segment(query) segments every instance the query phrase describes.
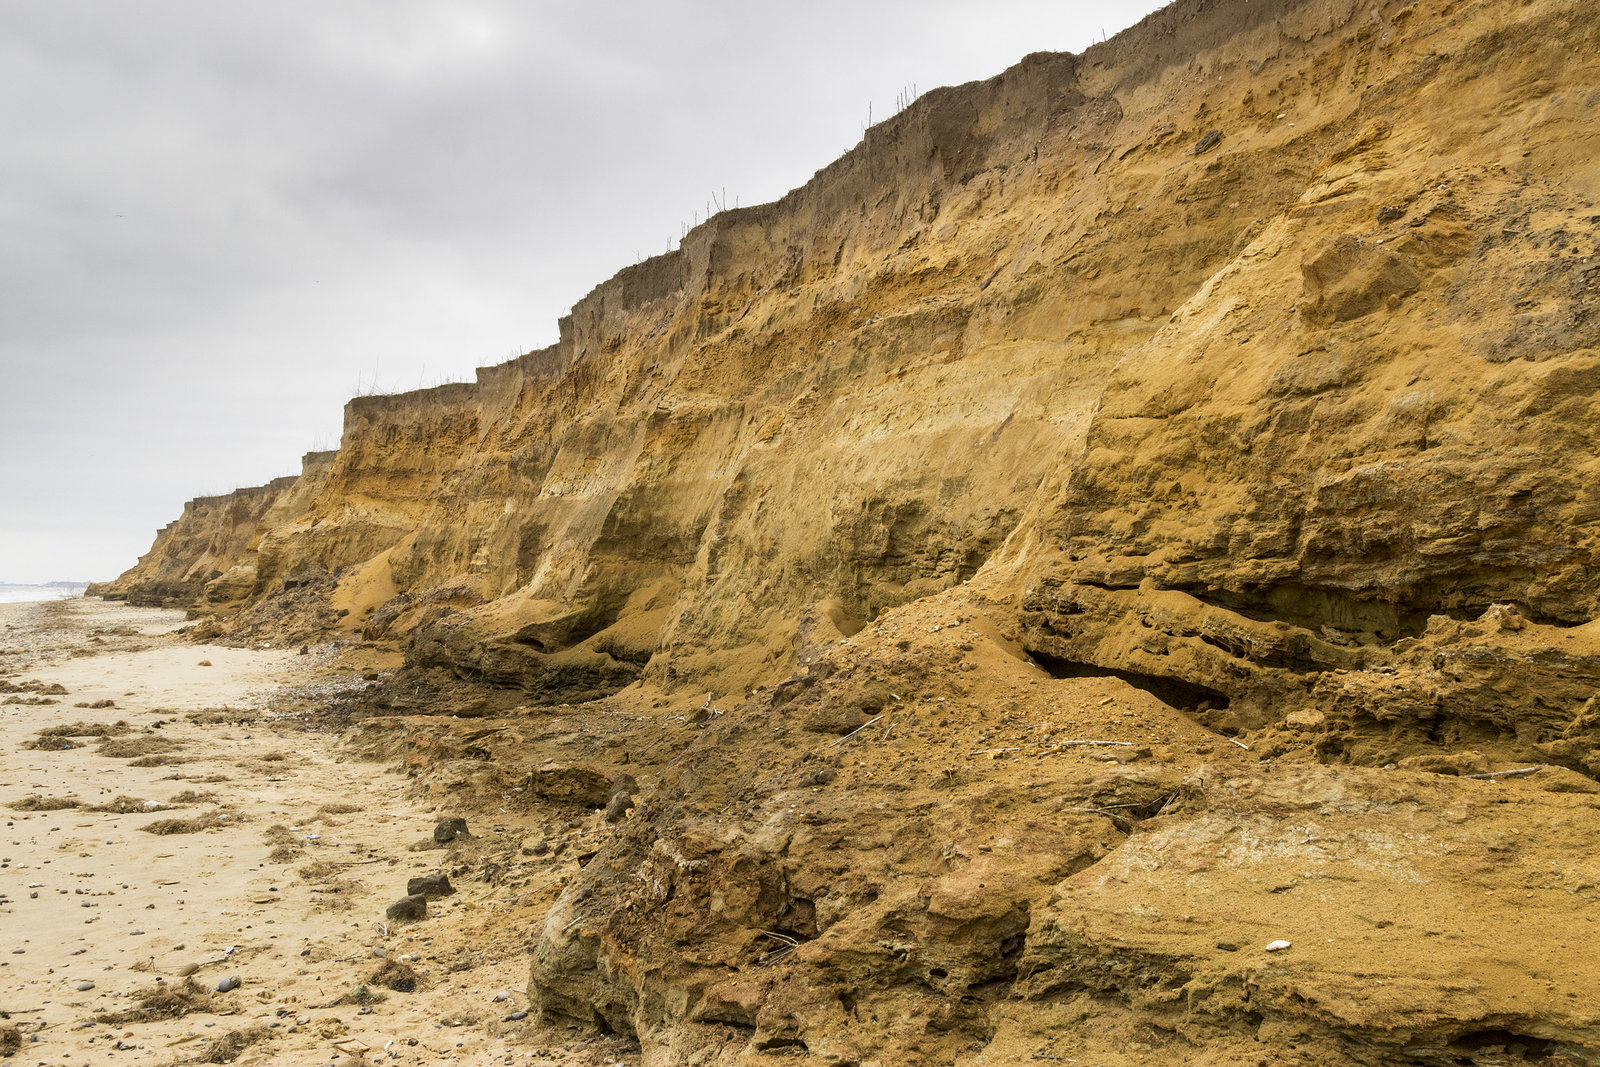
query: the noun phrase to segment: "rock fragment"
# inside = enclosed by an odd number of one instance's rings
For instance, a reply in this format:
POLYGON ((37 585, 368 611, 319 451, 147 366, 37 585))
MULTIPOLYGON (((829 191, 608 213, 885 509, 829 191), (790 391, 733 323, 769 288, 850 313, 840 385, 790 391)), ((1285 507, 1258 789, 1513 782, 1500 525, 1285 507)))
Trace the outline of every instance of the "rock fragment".
POLYGON ((434 829, 433 838, 437 844, 449 844, 458 838, 470 836, 465 818, 454 817, 440 821, 434 829))
POLYGON ((619 792, 612 796, 607 805, 604 816, 607 823, 615 824, 624 820, 635 807, 635 803, 628 792, 619 792))
POLYGON ((406 892, 408 896, 421 896, 430 899, 451 895, 455 892, 446 873, 440 872, 408 879, 406 892))
POLYGON ((404 897, 389 906, 386 910, 386 918, 396 921, 419 921, 426 917, 426 906, 427 898, 420 894, 413 894, 404 897))

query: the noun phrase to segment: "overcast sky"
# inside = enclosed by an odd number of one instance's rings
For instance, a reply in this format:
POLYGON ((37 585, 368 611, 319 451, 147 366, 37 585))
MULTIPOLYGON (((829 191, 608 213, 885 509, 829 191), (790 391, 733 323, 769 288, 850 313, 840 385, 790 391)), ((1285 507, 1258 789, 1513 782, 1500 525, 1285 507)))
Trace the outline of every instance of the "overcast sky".
POLYGON ((188 0, 0 0, 0 582, 111 578, 132 564, 187 499, 296 472, 301 452, 337 446, 343 402, 358 391, 396 391, 471 377, 473 369, 555 341, 557 318, 593 286, 634 260, 664 251, 715 189, 746 205, 777 198, 858 142, 867 113, 886 118, 898 93, 992 76, 1032 51, 1078 51, 1157 7, 1150 0, 812 1, 802 4, 500 0, 288 0, 251 4, 188 0))

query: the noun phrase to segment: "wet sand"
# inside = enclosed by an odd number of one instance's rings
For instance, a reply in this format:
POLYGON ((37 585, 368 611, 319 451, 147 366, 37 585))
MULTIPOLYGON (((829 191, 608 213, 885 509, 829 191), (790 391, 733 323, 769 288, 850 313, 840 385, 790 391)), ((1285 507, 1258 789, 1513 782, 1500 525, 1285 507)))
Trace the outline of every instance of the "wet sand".
POLYGON ((0 811, 0 1006, 24 1042, 13 1064, 134 1064, 193 1062, 281 1063, 426 1062, 564 1064, 636 1063, 628 1047, 510 1017, 526 1009, 527 959, 550 895, 534 885, 514 894, 474 878, 474 849, 515 842, 523 829, 508 817, 433 808, 395 768, 351 756, 317 713, 324 696, 361 685, 361 665, 338 661, 326 650, 239 649, 189 644, 172 633, 184 624, 181 613, 78 600, 0 606, 0 811), (412 925, 385 921, 385 908, 404 894, 408 878, 449 871, 457 893, 430 903, 428 919, 412 925), (135 1014, 152 990, 199 991, 199 1009, 175 1018, 140 1020, 135 1014), (445 815, 464 815, 477 836, 469 845, 432 846, 433 826, 445 815), (239 988, 215 993, 235 977, 239 988))

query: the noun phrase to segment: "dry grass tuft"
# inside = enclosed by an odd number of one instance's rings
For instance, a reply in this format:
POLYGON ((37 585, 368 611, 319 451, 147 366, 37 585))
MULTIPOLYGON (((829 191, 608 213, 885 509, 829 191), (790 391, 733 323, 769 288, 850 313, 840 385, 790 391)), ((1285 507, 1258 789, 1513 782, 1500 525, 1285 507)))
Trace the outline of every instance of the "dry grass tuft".
POLYGON ((133 728, 124 721, 113 723, 79 722, 54 726, 37 731, 35 738, 26 743, 24 747, 35 750, 54 751, 68 750, 83 746, 82 738, 107 738, 129 733, 133 728))
POLYGON ((309 882, 321 882, 329 879, 343 870, 345 865, 337 862, 323 860, 319 860, 300 868, 298 873, 303 880, 309 882))
POLYGON ((322 805, 318 810, 318 814, 331 815, 336 815, 356 813, 363 810, 361 806, 353 804, 340 802, 335 802, 322 805))
POLYGON ((82 742, 76 742, 69 737, 59 736, 47 736, 43 737, 37 737, 27 742, 22 746, 26 749, 48 751, 63 751, 83 747, 82 742))
POLYGON ((243 1030, 231 1031, 222 1037, 212 1040, 198 1060, 203 1063, 230 1063, 236 1060, 248 1046, 271 1038, 272 1032, 267 1026, 254 1026, 243 1030))
POLYGON ((266 761, 251 758, 239 761, 234 765, 245 771, 265 777, 276 779, 281 779, 293 773, 292 767, 284 762, 266 761))
POLYGON ((352 910, 355 905, 355 896, 366 893, 368 888, 358 880, 350 879, 329 879, 310 891, 316 896, 311 906, 317 910, 329 912, 342 912, 352 910))
POLYGON ((214 811, 188 818, 173 818, 157 820, 139 828, 146 832, 162 836, 169 835, 197 833, 231 825, 243 821, 238 817, 214 811))
POLYGON ((140 736, 142 737, 107 739, 97 749, 98 754, 112 758, 133 758, 171 752, 181 747, 180 743, 169 738, 153 736, 140 736))
POLYGON ((6 806, 13 810, 23 812, 46 811, 52 811, 76 808, 80 806, 79 801, 66 798, 52 797, 44 797, 37 795, 31 795, 10 803, 6 806))
POLYGON ((124 814, 140 813, 158 810, 163 810, 166 806, 157 802, 155 807, 151 807, 150 803, 145 800, 124 795, 120 795, 109 803, 87 807, 88 811, 124 814))
POLYGON ((314 896, 313 907, 322 911, 340 912, 349 910, 355 906, 354 897, 368 892, 368 887, 358 880, 339 877, 348 865, 339 862, 319 860, 300 868, 298 872, 302 880, 315 886, 311 891, 314 896))
POLYGON ((189 721, 198 725, 249 725, 258 721, 261 717, 259 712, 253 710, 223 707, 203 710, 190 713, 187 717, 189 721))
POLYGON ((368 980, 369 984, 404 993, 414 993, 423 987, 423 979, 410 964, 392 959, 386 959, 370 976, 368 980))
POLYGON ((133 728, 125 721, 121 720, 111 724, 86 722, 58 725, 37 731, 37 737, 108 737, 117 736, 131 732, 133 728))
POLYGON ((381 1002, 386 999, 386 995, 372 990, 366 985, 358 985, 350 992, 331 1002, 328 1006, 330 1007, 350 1004, 364 1006, 381 1002))
POLYGON ((281 824, 275 824, 265 832, 264 837, 267 843, 276 846, 268 857, 269 862, 278 863, 289 863, 301 857, 305 851, 305 845, 300 835, 281 824))
POLYGON ((135 995, 136 1006, 113 1013, 96 1015, 97 1022, 119 1025, 179 1018, 193 1012, 224 1013, 227 1007, 218 1003, 218 998, 191 977, 180 983, 158 983, 135 995))
POLYGON ((216 800, 217 794, 211 791, 199 792, 192 790, 184 790, 170 798, 169 803, 175 805, 202 803, 216 800))
POLYGON ((194 762, 194 757, 174 754, 165 754, 163 755, 151 755, 128 761, 127 765, 131 767, 150 767, 173 766, 194 762))

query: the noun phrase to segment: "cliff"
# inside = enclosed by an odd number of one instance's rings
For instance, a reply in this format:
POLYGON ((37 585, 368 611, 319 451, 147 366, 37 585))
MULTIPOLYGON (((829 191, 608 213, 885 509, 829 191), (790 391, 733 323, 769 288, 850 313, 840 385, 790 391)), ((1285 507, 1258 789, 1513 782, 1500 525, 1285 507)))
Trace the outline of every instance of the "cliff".
POLYGON ((302 475, 275 479, 265 485, 239 489, 224 495, 196 498, 187 502, 180 517, 159 531, 151 548, 135 565, 111 582, 91 584, 85 595, 128 601, 136 606, 174 607, 201 610, 221 602, 222 589, 233 590, 235 600, 255 592, 254 580, 242 580, 241 575, 251 570, 261 532, 282 522, 298 509, 334 456, 334 452, 307 453, 302 459, 302 475))
MULTIPOLYGON (((1597 748, 1600 357, 1597 13, 1570 3, 1181 0, 1084 55, 1033 55, 994 79, 928 93, 780 202, 715 215, 672 253, 621 271, 574 307, 557 344, 438 390, 351 401, 338 455, 255 527, 253 577, 206 590, 236 635, 352 630, 405 643, 408 667, 387 689, 387 708, 488 712, 595 699, 587 758, 646 779, 645 805, 565 888, 543 928, 531 987, 544 1011, 639 1035, 650 1062, 759 1062, 788 1051, 835 1063, 1008 1062, 1086 1055, 1097 1062, 1235 1062, 1270 1045, 1273 1062, 1596 1062, 1600 1020, 1569 978, 1589 971, 1561 928, 1589 898, 1597 748), (1516 929, 1545 986, 1477 934, 1516 929), (665 725, 656 711, 691 692, 710 699, 689 725, 665 725), (870 755, 840 760, 835 744, 874 723, 870 755), (1543 767, 1528 781, 1460 778, 1511 764, 1543 767), (1523 911, 1495 894, 1513 883, 1544 895, 1523 911), (1124 748, 1152 762, 1109 768, 1091 754, 1124 748), (1293 926, 1298 956, 1259 954, 1293 926)), ((184 516, 147 573, 210 574, 184 516)), ((505 786, 540 766, 504 736, 505 786)))

